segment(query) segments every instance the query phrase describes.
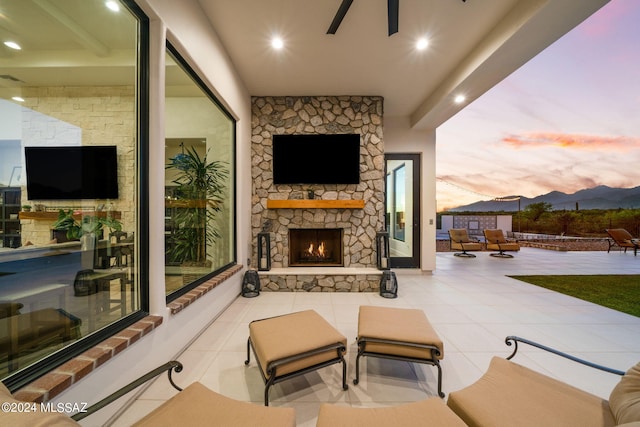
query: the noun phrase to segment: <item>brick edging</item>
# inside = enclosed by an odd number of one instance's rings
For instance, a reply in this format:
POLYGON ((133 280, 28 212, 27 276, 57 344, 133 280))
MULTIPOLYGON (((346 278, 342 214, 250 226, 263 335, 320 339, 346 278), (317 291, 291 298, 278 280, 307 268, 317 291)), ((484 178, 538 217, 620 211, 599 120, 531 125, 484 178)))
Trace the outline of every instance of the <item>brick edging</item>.
POLYGON ((171 314, 176 314, 223 282, 243 269, 243 265, 235 265, 206 281, 189 292, 173 301, 167 305, 170 310, 171 314))
POLYGON ((103 364, 141 338, 149 333, 162 324, 163 317, 150 315, 128 327, 76 357, 68 361, 14 393, 13 396, 18 400, 30 402, 47 402, 103 364))
MULTIPOLYGON (((29 402, 47 402, 55 397, 125 349, 162 324, 163 320, 162 316, 149 315, 110 337, 76 357, 70 360, 17 391, 12 395, 19 400, 29 402)), ((176 314, 193 302, 244 268, 242 265, 235 265, 230 268, 208 280, 183 296, 168 304, 172 314, 176 314)))

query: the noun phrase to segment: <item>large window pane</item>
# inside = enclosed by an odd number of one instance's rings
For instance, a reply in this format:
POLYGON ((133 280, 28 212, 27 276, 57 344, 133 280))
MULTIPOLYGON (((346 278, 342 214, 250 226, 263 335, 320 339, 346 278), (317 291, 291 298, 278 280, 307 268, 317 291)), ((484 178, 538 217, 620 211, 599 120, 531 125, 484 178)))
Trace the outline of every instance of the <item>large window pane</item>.
POLYGON ((166 292, 170 299, 181 294, 213 273, 234 262, 234 221, 233 158, 235 138, 235 122, 219 104, 191 69, 172 47, 168 48, 166 62, 166 141, 165 210, 166 292))
POLYGON ((14 41, 20 50, 0 45, 0 372, 2 378, 40 361, 77 341, 99 333, 104 328, 140 309, 139 276, 136 269, 139 237, 137 219, 138 203, 137 140, 138 20, 122 3, 117 10, 108 9, 103 0, 72 0, 38 1, 9 0, 0 3, 0 15, 9 25, 0 25, 0 41, 14 41))

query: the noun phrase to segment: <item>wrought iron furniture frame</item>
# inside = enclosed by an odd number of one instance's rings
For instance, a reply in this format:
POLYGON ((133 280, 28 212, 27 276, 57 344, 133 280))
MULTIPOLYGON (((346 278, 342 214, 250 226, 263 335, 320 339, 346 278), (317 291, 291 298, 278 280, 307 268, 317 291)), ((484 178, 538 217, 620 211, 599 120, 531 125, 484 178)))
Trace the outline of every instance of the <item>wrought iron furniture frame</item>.
POLYGON ((504 343, 508 346, 514 345, 514 351, 505 359, 510 360, 516 355, 518 349, 518 343, 520 342, 554 354, 595 369, 621 376, 625 375, 625 372, 594 363, 588 361, 571 355, 552 348, 527 339, 516 336, 507 336, 504 343))
POLYGON ((167 372, 169 381, 174 388, 179 391, 184 390, 176 385, 172 378, 172 372, 180 373, 183 369, 183 365, 177 361, 169 361, 128 384, 115 392, 96 403, 90 406, 84 411, 71 416, 73 420, 78 421, 87 417, 101 409, 145 383, 166 371, 167 372))
MULTIPOLYGON (((343 390, 347 390, 348 386, 346 382, 346 361, 343 356, 346 352, 346 347, 343 343, 339 342, 313 349, 291 356, 275 360, 267 364, 264 370, 260 367, 262 362, 259 359, 250 336, 247 341, 247 358, 244 363, 249 366, 251 350, 253 350, 254 355, 259 365, 259 370, 265 383, 264 398, 265 406, 269 406, 269 389, 273 385, 297 376, 303 375, 312 371, 338 363, 342 363, 342 386, 343 390), (277 375, 277 371, 278 367, 294 362, 302 360, 309 357, 327 352, 332 350, 336 350, 336 357, 324 362, 315 364, 293 372, 282 375, 277 375)), ((270 318, 255 320, 250 323, 286 316, 286 314, 281 316, 275 316, 270 318)))
POLYGON ((364 356, 418 363, 428 364, 436 367, 438 371, 438 382, 437 387, 438 395, 442 398, 446 397, 442 390, 442 370, 438 358, 441 354, 440 349, 434 345, 394 340, 362 337, 358 337, 357 343, 358 351, 356 358, 356 375, 353 381, 354 385, 359 384, 360 361, 360 357, 364 356), (429 350, 431 354, 431 358, 417 358, 387 354, 386 353, 372 352, 366 350, 367 343, 399 345, 403 346, 429 350))

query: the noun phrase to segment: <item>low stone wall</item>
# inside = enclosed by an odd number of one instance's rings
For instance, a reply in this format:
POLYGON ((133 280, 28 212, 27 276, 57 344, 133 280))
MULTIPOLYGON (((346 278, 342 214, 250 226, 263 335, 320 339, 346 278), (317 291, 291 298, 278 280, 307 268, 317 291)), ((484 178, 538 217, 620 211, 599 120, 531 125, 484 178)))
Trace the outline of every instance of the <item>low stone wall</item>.
POLYGON ((272 292, 379 292, 380 275, 260 275, 261 291, 272 292))
MULTIPOLYGON (((589 239, 582 238, 578 239, 545 239, 517 240, 521 247, 529 247, 559 251, 605 251, 609 249, 608 239, 604 238, 595 238, 589 239)), ((437 240, 436 245, 436 252, 451 252, 450 245, 448 240, 437 240)))

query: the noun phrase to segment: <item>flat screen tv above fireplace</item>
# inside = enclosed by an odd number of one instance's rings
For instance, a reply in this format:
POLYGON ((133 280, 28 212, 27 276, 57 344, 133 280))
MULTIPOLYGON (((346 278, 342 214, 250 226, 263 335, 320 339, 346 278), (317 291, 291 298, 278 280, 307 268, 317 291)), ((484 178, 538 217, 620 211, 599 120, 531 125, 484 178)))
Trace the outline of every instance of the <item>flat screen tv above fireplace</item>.
POLYGON ((274 184, 358 184, 360 180, 360 134, 295 134, 293 135, 273 135, 273 176, 274 184))

